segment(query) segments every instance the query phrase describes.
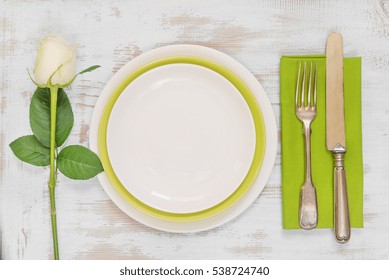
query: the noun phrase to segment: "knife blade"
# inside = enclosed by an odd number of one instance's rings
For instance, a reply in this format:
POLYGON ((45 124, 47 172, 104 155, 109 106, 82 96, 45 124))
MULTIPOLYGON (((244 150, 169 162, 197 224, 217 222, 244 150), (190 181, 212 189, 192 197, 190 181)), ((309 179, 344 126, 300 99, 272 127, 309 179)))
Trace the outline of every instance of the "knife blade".
POLYGON ((344 113, 343 55, 343 40, 341 34, 334 32, 329 35, 327 40, 326 51, 326 143, 327 149, 333 153, 334 163, 334 231, 336 239, 339 243, 346 243, 350 238, 350 224, 347 189, 345 168, 344 165, 344 158, 346 151, 345 122, 344 113))

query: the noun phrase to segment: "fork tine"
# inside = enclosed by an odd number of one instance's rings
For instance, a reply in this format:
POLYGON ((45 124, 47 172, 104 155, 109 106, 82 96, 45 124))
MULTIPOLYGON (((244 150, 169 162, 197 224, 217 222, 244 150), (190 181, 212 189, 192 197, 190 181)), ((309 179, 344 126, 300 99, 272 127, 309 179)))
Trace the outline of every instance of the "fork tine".
POLYGON ((312 70, 313 66, 311 61, 310 66, 309 80, 308 91, 308 98, 307 107, 310 107, 311 105, 311 99, 312 83, 312 78, 313 80, 312 74, 312 70))
POLYGON ((296 108, 299 107, 299 95, 300 79, 301 65, 301 61, 299 64, 298 72, 297 83, 296 87, 295 102, 295 106, 296 108))
POLYGON ((313 106, 314 108, 316 107, 317 95, 317 63, 316 61, 315 66, 314 82, 314 102, 313 106))
POLYGON ((305 105, 305 86, 306 70, 306 62, 304 62, 304 67, 303 74, 302 83, 301 96, 302 94, 301 101, 301 107, 304 107, 305 105))

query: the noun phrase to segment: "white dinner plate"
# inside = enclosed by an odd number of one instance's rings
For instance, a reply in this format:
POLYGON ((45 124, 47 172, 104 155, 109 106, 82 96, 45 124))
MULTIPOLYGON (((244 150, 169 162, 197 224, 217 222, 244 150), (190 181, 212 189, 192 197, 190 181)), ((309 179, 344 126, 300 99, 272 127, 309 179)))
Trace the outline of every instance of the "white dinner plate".
MULTIPOLYGON (((255 138, 253 119, 247 104, 237 89, 222 76, 204 67, 188 64, 167 64, 147 71, 126 86, 112 106, 106 133, 107 149, 113 169, 119 179, 130 193, 147 205, 158 210, 176 213, 190 213, 211 208, 233 194, 246 175, 252 164, 255 138)), ((104 189, 117 206, 130 216, 142 223, 161 230, 176 232, 190 232, 208 229, 226 222, 240 214, 253 202, 263 189, 270 175, 274 162, 276 152, 277 138, 275 118, 269 100, 255 77, 242 65, 230 57, 218 51, 204 47, 191 45, 172 45, 150 51, 135 58, 118 71, 105 87, 96 105, 92 120, 90 134, 90 147, 99 155, 99 132, 100 122, 112 94, 123 82, 128 75, 149 64, 159 60, 178 56, 204 59, 217 64, 233 72, 249 89, 256 98, 263 118, 266 140, 263 156, 255 183, 244 191, 241 196, 215 215, 206 215, 202 219, 179 222, 164 220, 139 210, 136 206, 128 202, 112 183, 105 173, 101 173, 98 177, 104 189)))
POLYGON ((253 119, 248 106, 241 94, 228 80, 216 72, 204 67, 192 64, 176 63, 157 67, 141 75, 128 85, 117 100, 110 115, 107 132, 107 146, 109 159, 119 181, 134 197, 151 207, 163 211, 175 213, 189 213, 201 211, 213 207, 228 198, 241 184, 248 172, 254 157, 256 137, 253 119))

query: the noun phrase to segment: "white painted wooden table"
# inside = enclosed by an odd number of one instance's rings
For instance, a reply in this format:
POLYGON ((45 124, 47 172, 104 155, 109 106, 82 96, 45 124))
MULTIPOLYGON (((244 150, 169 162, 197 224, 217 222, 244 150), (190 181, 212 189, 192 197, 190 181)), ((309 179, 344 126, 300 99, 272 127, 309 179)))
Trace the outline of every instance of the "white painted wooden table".
POLYGON ((264 191, 251 207, 234 221, 212 230, 194 234, 169 234, 148 228, 136 222, 121 212, 109 199, 96 179, 78 183, 59 175, 57 202, 59 224, 60 254, 63 259, 330 259, 389 259, 389 187, 387 182, 389 159, 389 1, 287 1, 173 0, 161 1, 0 1, 0 48, 1 70, 0 95, 0 256, 4 259, 52 259, 52 248, 48 190, 46 186, 49 170, 35 167, 22 163, 14 157, 8 145, 15 138, 30 133, 28 121, 28 106, 34 87, 27 76, 26 67, 33 68, 38 43, 41 38, 49 34, 61 34, 70 42, 78 45, 78 70, 97 63, 104 66, 99 70, 81 77, 68 92, 75 114, 75 126, 67 143, 88 145, 89 124, 94 105, 104 85, 121 66, 139 54, 159 46, 180 43, 193 43, 215 48, 239 60, 255 75, 269 96, 279 123, 279 59, 282 54, 301 54, 324 53, 326 39, 330 31, 340 31, 344 36, 346 56, 363 56, 363 147, 365 175, 365 205, 364 209, 365 229, 353 230, 351 241, 346 245, 337 245, 331 230, 297 231, 283 231, 281 225, 281 185, 280 154, 278 153, 273 173, 264 191))

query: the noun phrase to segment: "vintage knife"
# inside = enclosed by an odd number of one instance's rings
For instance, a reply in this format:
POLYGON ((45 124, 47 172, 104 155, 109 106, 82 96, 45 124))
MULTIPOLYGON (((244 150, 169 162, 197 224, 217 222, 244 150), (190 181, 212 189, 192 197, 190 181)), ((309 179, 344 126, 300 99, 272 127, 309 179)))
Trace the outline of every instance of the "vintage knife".
POLYGON ((326 143, 327 149, 333 153, 334 163, 334 231, 336 239, 339 243, 346 243, 350 237, 350 224, 347 192, 346 177, 344 163, 344 158, 346 151, 345 126, 344 109, 343 76, 343 42, 341 34, 337 33, 331 33, 328 38, 326 48, 326 143))

